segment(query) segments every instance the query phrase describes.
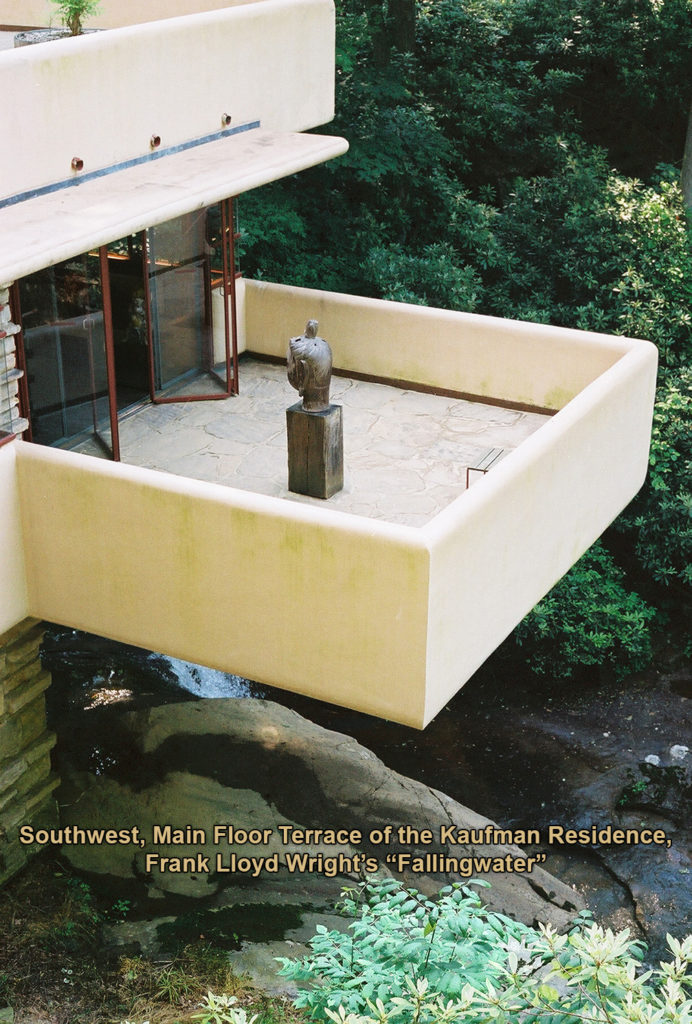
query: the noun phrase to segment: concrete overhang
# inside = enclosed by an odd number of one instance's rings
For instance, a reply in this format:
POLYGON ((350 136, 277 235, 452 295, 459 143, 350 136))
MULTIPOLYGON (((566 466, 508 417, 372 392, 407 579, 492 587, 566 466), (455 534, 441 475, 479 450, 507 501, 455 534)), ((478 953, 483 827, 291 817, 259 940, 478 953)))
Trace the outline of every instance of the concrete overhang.
POLYGON ((251 125, 216 138, 128 166, 115 168, 48 186, 18 200, 0 200, 0 282, 16 280, 41 269, 113 241, 336 157, 346 151, 349 144, 339 137, 268 131, 251 125))
POLYGON ((261 0, 0 52, 0 95, 12 98, 0 108, 0 132, 11 153, 0 174, 0 285, 134 232, 327 160, 347 150, 345 140, 304 134, 330 121, 334 113, 334 8, 332 0, 261 0))

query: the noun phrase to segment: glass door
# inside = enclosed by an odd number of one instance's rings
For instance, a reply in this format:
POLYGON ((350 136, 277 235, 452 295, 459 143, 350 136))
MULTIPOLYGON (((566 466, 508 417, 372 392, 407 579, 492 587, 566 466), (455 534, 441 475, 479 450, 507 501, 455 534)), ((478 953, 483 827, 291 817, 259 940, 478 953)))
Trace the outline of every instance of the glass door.
POLYGON ((228 275, 225 271, 227 239, 225 204, 205 210, 195 211, 146 231, 146 270, 145 274, 150 344, 149 348, 152 401, 159 402, 202 400, 225 397, 232 393, 235 361, 232 356, 228 320, 228 275))
POLYGON ((234 204, 232 198, 208 209, 207 232, 210 252, 213 337, 213 372, 230 394, 238 394, 237 355, 236 280, 241 276, 236 267, 235 242, 238 236, 234 220, 234 204))
POLYGON ((144 236, 142 232, 110 243, 107 247, 107 264, 111 298, 113 340, 116 386, 116 402, 118 411, 130 408, 150 399, 150 385, 147 324, 144 276, 144 236))
POLYGON ((20 317, 33 441, 43 444, 67 446, 92 438, 96 454, 107 454, 112 458, 119 458, 116 415, 110 398, 114 383, 114 371, 110 338, 110 299, 107 270, 104 266, 106 254, 103 250, 82 255, 40 271, 18 282, 20 317))
POLYGON ((118 412, 150 398, 157 403, 223 398, 237 392, 236 279, 232 202, 227 200, 211 208, 198 211, 37 272, 17 282, 11 293, 14 320, 23 326, 17 341, 17 352, 26 376, 21 382, 23 414, 30 420, 30 438, 38 443, 70 447, 119 459, 118 412))

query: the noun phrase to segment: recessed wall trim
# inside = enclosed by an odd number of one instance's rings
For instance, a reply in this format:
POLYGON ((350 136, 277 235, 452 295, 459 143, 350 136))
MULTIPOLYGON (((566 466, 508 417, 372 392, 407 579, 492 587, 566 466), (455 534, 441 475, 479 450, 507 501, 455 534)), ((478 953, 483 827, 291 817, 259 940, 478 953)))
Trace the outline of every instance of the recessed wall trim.
POLYGON ((258 120, 218 131, 184 143, 152 151, 137 157, 102 168, 65 179, 0 200, 0 210, 26 200, 50 194, 79 185, 85 182, 110 175, 120 171, 201 146, 217 140, 259 128, 261 122, 258 120))

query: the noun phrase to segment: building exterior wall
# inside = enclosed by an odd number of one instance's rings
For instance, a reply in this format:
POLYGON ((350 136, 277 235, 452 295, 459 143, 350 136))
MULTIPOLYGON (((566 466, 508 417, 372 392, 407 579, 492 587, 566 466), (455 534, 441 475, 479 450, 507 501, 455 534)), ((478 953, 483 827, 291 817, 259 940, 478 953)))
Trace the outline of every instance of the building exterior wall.
POLYGON ((0 285, 0 431, 7 433, 13 433, 12 426, 13 421, 19 418, 19 410, 18 383, 12 379, 16 366, 16 353, 14 337, 14 326, 10 321, 9 296, 9 285, 0 285))
POLYGON ((0 284, 0 432, 19 434, 27 428, 28 422, 20 415, 19 382, 23 375, 23 370, 18 369, 15 338, 20 328, 11 321, 10 308, 10 284, 0 284))
POLYGON ((70 165, 74 157, 82 159, 84 173, 151 155, 151 136, 160 137, 160 151, 223 131, 222 115, 230 114, 232 127, 259 121, 263 130, 297 132, 328 122, 334 115, 334 12, 331 0, 263 0, 219 10, 0 52, 0 95, 12 96, 12 103, 3 107, 3 137, 21 141, 21 158, 5 163, 0 200, 64 180, 79 180, 70 165))
POLYGON ((44 693, 50 682, 50 674, 42 670, 39 655, 39 647, 43 634, 43 625, 35 619, 25 619, 0 637, 0 885, 23 866, 32 850, 18 841, 18 829, 22 824, 53 825, 57 823, 57 810, 52 794, 59 781, 51 772, 50 753, 56 737, 46 729, 45 702, 44 693))
POLYGON ((16 467, 17 441, 11 441, 0 446, 0 521, 1 527, 0 560, 0 636, 29 615, 24 548, 18 481, 16 467))

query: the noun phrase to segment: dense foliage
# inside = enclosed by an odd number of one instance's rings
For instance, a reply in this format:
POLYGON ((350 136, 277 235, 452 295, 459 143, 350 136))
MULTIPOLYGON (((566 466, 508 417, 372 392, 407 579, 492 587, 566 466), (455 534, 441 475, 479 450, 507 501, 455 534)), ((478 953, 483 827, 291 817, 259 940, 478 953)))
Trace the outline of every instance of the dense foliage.
POLYGON ((344 157, 244 198, 240 206, 243 261, 247 273, 289 283, 646 338, 658 345, 661 370, 649 480, 618 526, 620 572, 602 547, 577 566, 520 629, 516 637, 536 668, 568 675, 580 664, 605 663, 625 669, 643 664, 650 650, 651 610, 631 589, 642 586, 648 602, 664 607, 673 589, 677 600, 690 602, 690 437, 692 433, 689 362, 692 355, 692 244, 679 178, 692 90, 687 72, 692 63, 692 0, 430 0, 337 0, 337 118, 325 130, 348 137, 351 149, 344 157), (552 663, 546 652, 568 633, 562 661, 552 663))
POLYGON ((282 973, 309 986, 296 997, 296 1005, 308 1007, 316 1018, 343 1024, 446 1024, 457 1021, 484 1024, 521 1021, 554 1024, 583 1021, 589 1024, 689 1024, 692 1007, 692 935, 680 943, 669 936, 672 958, 654 971, 641 971, 642 944, 592 924, 586 914, 577 919, 569 934, 558 935, 550 926, 528 927, 487 910, 469 886, 447 886, 434 901, 391 880, 367 883, 345 900, 344 912, 353 919, 347 933, 320 927, 311 941, 312 953, 301 960, 282 959, 282 973))
POLYGON ((648 483, 618 522, 619 526, 633 536, 636 555, 644 568, 659 583, 680 589, 692 587, 692 367, 661 373, 654 414, 648 483))
POLYGON ((299 993, 295 1003, 321 1015, 325 1007, 343 1006, 352 1011, 364 1011, 368 1000, 399 998, 405 993, 407 979, 424 977, 445 997, 458 997, 466 981, 481 989, 485 980, 498 981, 505 958, 499 949, 500 936, 521 945, 530 932, 527 926, 488 912, 475 892, 468 887, 454 886, 442 891, 436 902, 411 889, 404 889, 397 880, 372 883, 346 894, 342 907, 343 914, 354 919, 347 932, 331 930, 320 924, 311 942, 312 954, 296 961, 281 957, 281 973, 294 980, 313 984, 299 993))
POLYGON ((521 623, 515 633, 516 643, 524 649, 529 666, 538 674, 569 678, 584 667, 608 665, 617 680, 646 666, 651 658, 650 625, 656 614, 655 610, 636 594, 626 589, 624 575, 602 544, 597 542, 521 623))

